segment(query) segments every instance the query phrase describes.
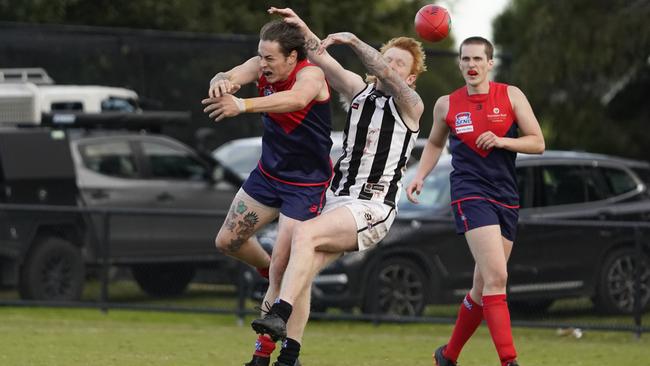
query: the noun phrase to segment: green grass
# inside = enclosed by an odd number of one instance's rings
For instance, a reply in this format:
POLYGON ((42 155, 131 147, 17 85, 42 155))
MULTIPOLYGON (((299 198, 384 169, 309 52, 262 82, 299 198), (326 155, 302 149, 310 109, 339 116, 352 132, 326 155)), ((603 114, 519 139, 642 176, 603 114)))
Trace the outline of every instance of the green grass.
MULTIPOLYGON (((107 315, 93 309, 5 308, 0 308, 0 365, 14 366, 35 365, 51 366, 112 365, 127 366, 166 365, 240 365, 249 359, 255 337, 248 325, 238 326, 235 316, 111 310, 107 315)), ((359 365, 378 366, 387 365, 431 365, 430 354, 434 347, 447 341, 452 326, 419 324, 374 326, 367 323, 334 322, 316 321, 309 324, 303 343, 302 361, 306 366, 359 365)), ((557 336, 554 330, 515 328, 514 334, 522 365, 530 366, 539 365, 637 365, 646 364, 650 358, 650 336, 646 335, 637 341, 630 333, 587 331, 582 339, 557 336)), ((482 326, 466 347, 459 361, 463 366, 498 365, 497 357, 486 329, 482 326)))

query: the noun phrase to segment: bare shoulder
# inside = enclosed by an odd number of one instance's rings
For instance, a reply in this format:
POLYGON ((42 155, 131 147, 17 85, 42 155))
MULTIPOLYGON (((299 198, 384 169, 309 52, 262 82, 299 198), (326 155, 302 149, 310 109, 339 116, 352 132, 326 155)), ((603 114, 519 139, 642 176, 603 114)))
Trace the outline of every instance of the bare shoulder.
POLYGON ((325 76, 323 70, 319 67, 315 65, 310 65, 305 67, 298 71, 296 75, 297 78, 312 78, 325 79, 325 76))
POLYGON ((434 115, 439 115, 443 117, 448 113, 449 109, 449 95, 443 95, 436 100, 434 107, 434 115))
POLYGON ((508 96, 513 104, 513 105, 517 102, 521 100, 525 100, 526 98, 523 92, 517 87, 513 85, 508 85, 507 89, 508 95, 508 96))

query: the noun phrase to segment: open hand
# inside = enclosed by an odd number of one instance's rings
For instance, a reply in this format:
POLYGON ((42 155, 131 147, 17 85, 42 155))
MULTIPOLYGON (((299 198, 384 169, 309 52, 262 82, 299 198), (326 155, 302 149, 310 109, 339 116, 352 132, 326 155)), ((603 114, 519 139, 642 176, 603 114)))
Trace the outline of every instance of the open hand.
POLYGON ((328 47, 334 44, 349 44, 353 42, 356 38, 355 34, 348 32, 342 32, 338 33, 334 33, 329 35, 324 39, 322 40, 319 48, 317 52, 318 54, 322 54, 328 47))
POLYGON ((241 87, 241 85, 231 83, 230 80, 223 78, 219 79, 213 79, 210 86, 208 94, 210 98, 217 98, 222 97, 227 94, 233 94, 237 92, 241 87))
POLYGON ((209 117, 217 122, 227 117, 231 117, 239 115, 242 112, 237 102, 237 98, 229 94, 225 94, 224 96, 214 98, 214 97, 209 98, 202 100, 202 104, 207 106, 203 109, 205 113, 209 113, 209 117))
POLYGON ((305 22, 290 8, 284 8, 280 9, 275 7, 271 7, 267 10, 269 14, 277 14, 283 17, 283 19, 286 23, 295 24, 303 30, 308 28, 305 22))

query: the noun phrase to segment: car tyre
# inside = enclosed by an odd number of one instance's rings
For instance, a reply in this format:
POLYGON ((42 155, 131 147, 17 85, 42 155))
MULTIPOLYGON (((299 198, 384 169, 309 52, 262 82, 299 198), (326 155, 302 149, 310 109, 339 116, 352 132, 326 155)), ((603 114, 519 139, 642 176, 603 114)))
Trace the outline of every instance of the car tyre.
MULTIPOLYGON (((603 312, 613 314, 630 314, 634 312, 634 303, 635 289, 634 285, 635 277, 635 270, 639 263, 639 257, 633 248, 623 248, 615 251, 609 254, 603 263, 599 277, 596 295, 594 299, 596 307, 603 312)), ((641 299, 642 309, 648 309, 650 302, 650 267, 646 266, 641 269, 641 299)))
POLYGON ((31 300, 58 301, 74 301, 80 299, 83 291, 85 270, 84 264, 80 250, 70 242, 61 238, 53 237, 39 239, 30 250, 20 269, 19 292, 22 299, 31 300))
POLYGON ((143 291, 149 295, 156 297, 168 297, 181 295, 186 289, 194 277, 196 270, 194 266, 189 264, 167 263, 154 263, 152 264, 144 264, 136 265, 131 268, 133 276, 135 280, 143 291))
POLYGON ((424 272, 418 264, 411 259, 400 257, 383 259, 372 272, 372 280, 368 282, 370 286, 366 288, 362 309, 363 313, 378 313, 387 315, 410 316, 421 316, 426 304, 425 285, 428 281, 424 272))

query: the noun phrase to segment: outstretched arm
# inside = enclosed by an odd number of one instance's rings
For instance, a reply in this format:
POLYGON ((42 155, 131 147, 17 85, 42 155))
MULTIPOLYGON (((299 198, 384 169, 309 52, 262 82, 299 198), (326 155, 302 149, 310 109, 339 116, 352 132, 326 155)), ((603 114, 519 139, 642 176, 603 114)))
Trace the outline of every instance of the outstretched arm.
POLYGON ((350 46, 371 74, 375 76, 380 80, 387 93, 394 97, 396 103, 400 109, 414 123, 417 130, 417 125, 424 108, 423 102, 420 97, 393 68, 389 65, 380 52, 362 41, 353 34, 348 32, 329 34, 321 43, 319 52, 323 52, 328 47, 333 44, 346 44, 350 46))
POLYGON ((323 72, 318 68, 312 66, 304 68, 297 73, 295 82, 291 89, 271 94, 267 96, 243 99, 227 94, 221 97, 204 99, 202 102, 206 107, 203 112, 209 113, 209 117, 219 121, 227 117, 233 117, 242 113, 268 112, 273 113, 280 113, 297 111, 303 109, 313 100, 319 98, 325 88, 325 80, 323 72))
POLYGON ((251 58, 242 64, 237 66, 226 72, 217 73, 210 81, 210 86, 208 95, 212 98, 220 97, 226 94, 233 94, 240 89, 241 85, 244 85, 253 82, 258 79, 260 72, 260 66, 259 57, 257 56, 251 58))
POLYGON ((339 93, 343 95, 349 103, 355 95, 365 88, 366 84, 362 77, 346 69, 327 52, 317 52, 321 43, 320 39, 316 36, 302 19, 290 8, 279 9, 271 6, 268 11, 271 14, 277 14, 283 17, 284 21, 299 26, 305 36, 306 46, 308 53, 308 58, 322 69, 331 87, 339 93))

